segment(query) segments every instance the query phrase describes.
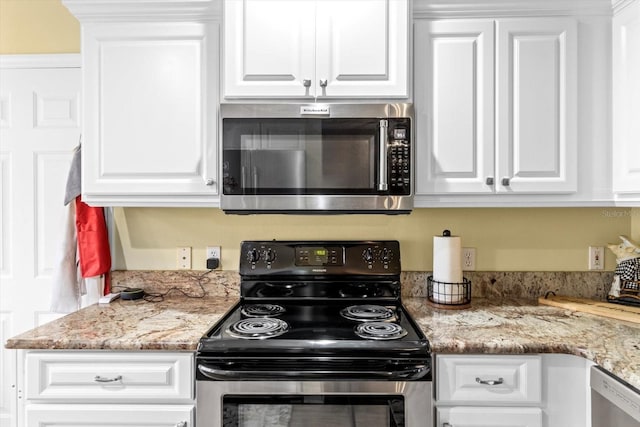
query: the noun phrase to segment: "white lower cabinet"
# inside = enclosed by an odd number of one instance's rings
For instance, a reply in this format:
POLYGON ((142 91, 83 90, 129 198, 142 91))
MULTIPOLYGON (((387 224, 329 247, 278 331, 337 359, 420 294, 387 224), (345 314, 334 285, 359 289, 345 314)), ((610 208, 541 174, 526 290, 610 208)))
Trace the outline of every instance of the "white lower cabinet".
POLYGON ((67 425, 79 425, 85 427, 123 426, 168 427, 189 427, 194 426, 195 411, 195 405, 122 405, 112 404, 108 405, 94 404, 89 405, 71 404, 35 404, 27 406, 26 415, 26 427, 41 427, 67 425))
POLYGON ((485 427, 489 426, 496 427, 542 427, 542 412, 540 408, 514 408, 492 407, 452 407, 450 408, 438 408, 437 413, 437 426, 448 427, 485 427))
POLYGON ((193 353, 154 352, 66 351, 29 351, 26 356, 26 386, 25 427, 38 427, 67 425, 100 426, 192 427, 195 421, 194 358, 193 353))
POLYGON ((435 389, 436 427, 590 427, 590 392, 588 384, 588 370, 593 363, 581 357, 561 354, 528 355, 436 355, 435 389))

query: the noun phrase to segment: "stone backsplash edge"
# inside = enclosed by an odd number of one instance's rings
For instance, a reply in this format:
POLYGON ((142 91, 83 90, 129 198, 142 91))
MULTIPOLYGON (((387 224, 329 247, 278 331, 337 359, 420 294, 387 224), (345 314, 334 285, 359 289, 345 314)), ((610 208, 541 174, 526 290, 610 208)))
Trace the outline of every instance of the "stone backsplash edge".
MULTIPOLYGON (((609 290, 613 278, 614 272, 600 272, 587 271, 583 272, 465 272, 464 277, 472 282, 472 298, 521 298, 534 300, 550 291, 560 295, 604 300, 609 290)), ((118 270, 112 272, 112 285, 114 293, 128 287, 141 288, 150 293, 160 293, 198 295, 204 289, 210 296, 239 297, 240 279, 239 273, 232 271, 212 271, 178 270, 162 271, 118 270)), ((402 296, 427 297, 427 279, 431 272, 407 272, 401 273, 402 296)))

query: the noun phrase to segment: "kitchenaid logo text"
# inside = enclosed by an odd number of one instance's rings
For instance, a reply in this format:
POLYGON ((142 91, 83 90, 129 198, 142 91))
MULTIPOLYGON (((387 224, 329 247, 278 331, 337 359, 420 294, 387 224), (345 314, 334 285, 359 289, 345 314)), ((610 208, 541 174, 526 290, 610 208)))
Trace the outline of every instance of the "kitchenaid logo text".
POLYGON ((311 272, 322 273, 323 273, 327 271, 326 268, 315 268, 311 270, 313 271, 311 272))
POLYGON ((330 107, 326 105, 308 105, 306 106, 301 106, 300 109, 300 114, 303 115, 326 115, 330 114, 330 107))

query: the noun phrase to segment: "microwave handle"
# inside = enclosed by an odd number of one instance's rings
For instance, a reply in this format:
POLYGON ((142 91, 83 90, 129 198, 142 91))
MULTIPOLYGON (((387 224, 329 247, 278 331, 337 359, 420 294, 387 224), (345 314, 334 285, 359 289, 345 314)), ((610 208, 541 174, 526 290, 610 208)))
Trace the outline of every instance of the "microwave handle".
POLYGON ((387 158, 388 150, 388 120, 380 120, 379 131, 380 142, 379 147, 379 164, 378 191, 388 191, 388 186, 387 176, 388 170, 387 158))

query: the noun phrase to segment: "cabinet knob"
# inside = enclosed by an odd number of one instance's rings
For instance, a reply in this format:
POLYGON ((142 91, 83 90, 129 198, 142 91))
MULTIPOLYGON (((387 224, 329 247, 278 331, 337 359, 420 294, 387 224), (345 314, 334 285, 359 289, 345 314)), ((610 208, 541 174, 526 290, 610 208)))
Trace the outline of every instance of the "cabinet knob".
POLYGON ((320 81, 319 79, 319 85, 324 88, 326 88, 328 83, 329 82, 325 79, 321 79, 320 81))
POLYGON ((207 178, 209 179, 206 179, 205 183, 207 186, 211 186, 215 184, 215 180, 211 178, 207 178))
POLYGON ((501 377, 496 380, 483 380, 478 377, 475 378, 476 382, 480 384, 493 386, 494 385, 498 385, 503 384, 504 380, 502 377, 501 377))
POLYGON ((488 185, 490 186, 493 185, 494 185, 494 178, 492 177, 487 177, 485 182, 487 186, 488 185))
POLYGON ((442 427, 453 427, 453 425, 447 422, 443 423, 442 427))
POLYGON ((509 186, 510 184, 510 178, 504 177, 503 179, 502 177, 501 184, 504 186, 509 186))
POLYGON ((185 421, 180 421, 182 422, 178 422, 175 426, 176 427, 187 427, 187 422, 185 421))
POLYGON ((303 82, 303 86, 307 88, 309 88, 311 85, 311 80, 309 79, 304 79, 303 82))

